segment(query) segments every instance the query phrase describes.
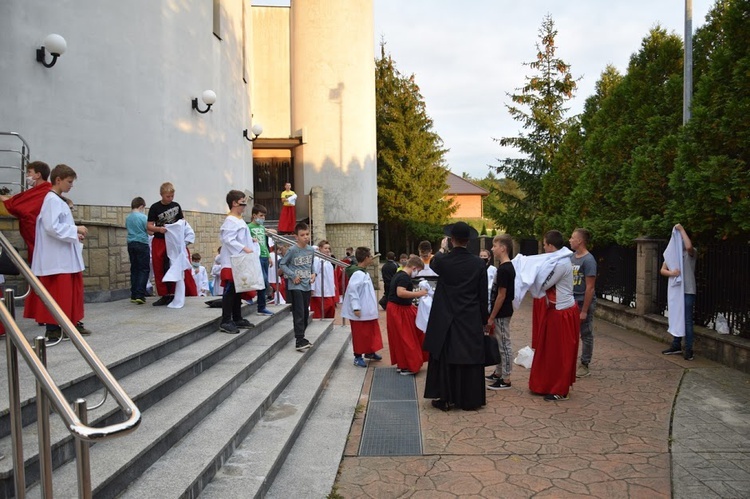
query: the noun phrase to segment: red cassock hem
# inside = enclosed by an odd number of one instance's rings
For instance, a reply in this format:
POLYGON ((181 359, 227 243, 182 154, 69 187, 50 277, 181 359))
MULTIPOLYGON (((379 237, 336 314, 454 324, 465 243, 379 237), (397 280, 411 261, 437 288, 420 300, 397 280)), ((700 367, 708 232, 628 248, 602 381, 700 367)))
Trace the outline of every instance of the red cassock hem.
POLYGON ((283 206, 279 219, 278 224, 278 232, 290 233, 294 232, 294 230, 296 223, 296 211, 295 206, 283 206))
POLYGON ((324 317, 325 318, 335 318, 336 306, 337 301, 335 297, 324 297, 321 304, 321 297, 310 297, 310 307, 313 317, 318 318, 324 317))
POLYGON ((537 347, 535 351, 529 381, 529 387, 532 392, 540 394, 548 394, 567 395, 576 378, 575 376, 579 339, 580 316, 578 307, 575 305, 564 310, 548 309, 545 319, 545 325, 539 336, 537 347))
POLYGON ((544 298, 533 298, 532 319, 532 337, 531 348, 536 349, 539 339, 539 337, 545 326, 545 320, 547 309, 547 300, 544 298))
MULTIPOLYGON (((84 316, 84 304, 83 293, 84 289, 82 272, 70 274, 58 274, 46 276, 39 276, 42 285, 46 288, 68 318, 74 324, 82 320, 84 316)), ((34 320, 39 323, 57 324, 57 321, 37 297, 39 303, 35 310, 34 320)))
POLYGON ((375 353, 383 348, 382 337, 378 319, 363 321, 350 321, 352 334, 352 346, 354 354, 362 354, 375 353))
POLYGON ((412 372, 418 372, 427 358, 427 353, 421 349, 424 341, 424 333, 416 327, 417 308, 412 305, 400 305, 389 301, 386 308, 387 328, 391 364, 401 369, 406 369, 412 372))

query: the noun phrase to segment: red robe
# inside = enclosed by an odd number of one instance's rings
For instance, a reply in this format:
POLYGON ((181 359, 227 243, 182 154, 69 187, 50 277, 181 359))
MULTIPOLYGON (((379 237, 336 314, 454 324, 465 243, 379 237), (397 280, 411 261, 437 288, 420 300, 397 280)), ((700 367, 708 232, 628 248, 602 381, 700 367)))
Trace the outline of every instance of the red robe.
POLYGON ((416 327, 417 308, 413 305, 401 305, 393 302, 389 302, 386 309, 387 327, 391 364, 411 372, 418 372, 428 357, 427 352, 423 351, 424 333, 416 327))
MULTIPOLYGON (((31 265, 35 243, 36 221, 39 215, 45 198, 53 185, 49 182, 45 181, 40 184, 15 195, 4 202, 5 207, 8 212, 19 220, 19 232, 27 247, 27 262, 31 265)), ((47 310, 32 289, 25 301, 23 317, 28 318, 34 318, 38 309, 47 310)))
POLYGON ((35 241, 36 221, 40 213, 44 199, 51 188, 52 184, 46 181, 34 187, 15 195, 4 202, 5 207, 10 214, 19 219, 19 230, 20 234, 27 246, 28 250, 28 263, 31 264, 35 241))
MULTIPOLYGON (((580 334, 580 312, 576 304, 566 309, 558 310, 552 305, 547 309, 543 324, 538 336, 529 381, 529 388, 533 393, 544 394, 568 395, 570 388, 576 380, 576 367, 580 334)), ((548 289, 547 294, 554 293, 555 287, 548 289)))

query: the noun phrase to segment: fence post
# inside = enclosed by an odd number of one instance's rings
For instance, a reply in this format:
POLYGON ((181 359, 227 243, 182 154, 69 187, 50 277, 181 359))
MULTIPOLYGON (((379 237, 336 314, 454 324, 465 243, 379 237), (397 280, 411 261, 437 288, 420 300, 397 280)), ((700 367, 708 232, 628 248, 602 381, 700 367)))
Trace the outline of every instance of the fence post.
POLYGON ((644 315, 654 312, 657 293, 658 251, 659 242, 657 239, 643 238, 639 238, 635 240, 637 247, 637 265, 635 311, 640 315, 644 315))

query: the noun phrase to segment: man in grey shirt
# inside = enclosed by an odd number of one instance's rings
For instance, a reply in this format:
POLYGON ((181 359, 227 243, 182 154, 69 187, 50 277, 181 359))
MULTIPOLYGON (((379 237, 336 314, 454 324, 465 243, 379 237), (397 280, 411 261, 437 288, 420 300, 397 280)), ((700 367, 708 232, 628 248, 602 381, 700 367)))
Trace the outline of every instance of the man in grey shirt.
POLYGON ((590 375, 589 366, 592 357, 594 340, 593 333, 593 318, 596 304, 595 291, 595 284, 597 272, 597 265, 596 260, 587 248, 590 240, 590 232, 583 228, 576 228, 569 239, 570 247, 575 252, 571 256, 571 262, 573 269, 573 290, 574 298, 580 311, 580 334, 582 349, 580 364, 576 372, 576 378, 582 378, 590 375))
MULTIPOLYGON (((695 302, 696 289, 695 270, 697 252, 693 246, 690 238, 686 231, 680 224, 676 224, 674 228, 679 231, 683 242, 683 272, 682 276, 684 289, 685 340, 685 349, 683 353, 680 336, 673 336, 673 341, 670 347, 662 352, 665 355, 683 354, 685 360, 693 360, 693 313, 695 302)), ((661 267, 660 274, 666 277, 675 277, 681 274, 679 269, 670 270, 665 262, 661 267)))
POLYGON ((298 223, 295 227, 297 244, 290 247, 279 262, 279 266, 288 282, 287 294, 291 296, 293 323, 296 342, 295 348, 299 351, 309 349, 312 345, 305 337, 305 330, 308 323, 311 286, 317 275, 312 271, 313 265, 314 249, 309 245, 310 235, 308 226, 304 223, 298 223))

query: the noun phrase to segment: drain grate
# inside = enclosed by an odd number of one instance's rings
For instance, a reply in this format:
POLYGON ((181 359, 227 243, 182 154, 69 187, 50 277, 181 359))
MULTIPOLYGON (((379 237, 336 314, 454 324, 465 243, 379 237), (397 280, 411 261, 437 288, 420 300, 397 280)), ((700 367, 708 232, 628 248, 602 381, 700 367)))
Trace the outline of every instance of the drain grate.
POLYGON ((422 446, 418 404, 416 396, 416 384, 413 376, 400 376, 395 368, 375 368, 374 375, 359 452, 359 456, 379 456, 422 455, 422 446))

